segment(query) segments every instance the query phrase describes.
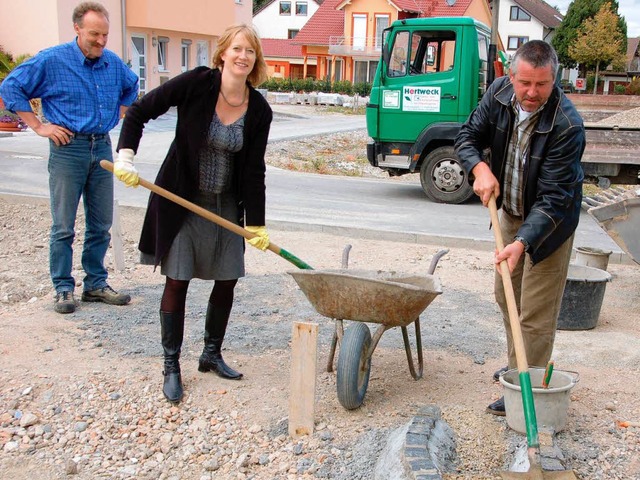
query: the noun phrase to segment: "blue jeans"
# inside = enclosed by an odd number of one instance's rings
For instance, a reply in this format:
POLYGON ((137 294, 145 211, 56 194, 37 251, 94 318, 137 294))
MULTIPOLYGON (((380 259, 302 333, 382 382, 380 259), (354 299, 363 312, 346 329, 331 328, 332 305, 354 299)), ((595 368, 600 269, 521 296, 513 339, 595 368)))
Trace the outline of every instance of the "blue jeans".
POLYGON ((48 164, 52 221, 50 240, 50 273, 56 292, 74 291, 75 281, 71 274, 73 257, 72 245, 75 237, 75 223, 80 197, 83 197, 86 230, 82 258, 82 265, 86 275, 84 279, 84 291, 93 290, 107 286, 107 272, 104 266, 104 258, 110 242, 110 231, 113 215, 113 175, 98 164, 101 159, 113 160, 111 142, 109 135, 100 135, 92 137, 88 135, 75 135, 68 145, 57 146, 50 140, 50 155, 48 164))

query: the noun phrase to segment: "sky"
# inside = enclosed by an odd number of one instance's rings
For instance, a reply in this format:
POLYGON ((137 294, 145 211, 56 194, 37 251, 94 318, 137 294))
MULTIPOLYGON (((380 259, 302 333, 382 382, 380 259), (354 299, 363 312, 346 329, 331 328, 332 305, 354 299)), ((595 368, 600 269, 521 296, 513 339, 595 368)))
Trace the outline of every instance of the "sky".
MULTIPOLYGON (((619 10, 618 8, 618 13, 625 18, 627 25, 627 37, 636 37, 640 36, 640 0, 618 0, 619 10)), ((557 6, 560 10, 562 14, 566 15, 568 6, 572 3, 572 0, 546 0, 547 3, 552 6, 557 6)))

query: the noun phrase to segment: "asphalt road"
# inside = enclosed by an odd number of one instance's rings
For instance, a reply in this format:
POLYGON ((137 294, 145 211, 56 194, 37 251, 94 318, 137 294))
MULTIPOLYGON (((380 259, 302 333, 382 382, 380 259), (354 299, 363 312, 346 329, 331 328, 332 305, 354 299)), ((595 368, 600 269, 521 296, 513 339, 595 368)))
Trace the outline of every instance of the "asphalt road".
MULTIPOLYGON (((426 198, 418 183, 399 182, 395 180, 332 176, 301 173, 267 167, 267 227, 322 232, 416 243, 433 243, 445 246, 493 249, 493 235, 489 228, 489 212, 478 203, 459 205, 435 204, 426 198)), ((25 132, 0 138, 0 160, 2 167, 0 182, 0 194, 48 197, 48 175, 47 170, 48 142, 32 132, 25 132)), ((275 116, 269 139, 269 143, 343 131, 351 131, 365 128, 365 117, 354 115, 324 115, 320 116, 280 114, 278 106, 274 105, 275 116)), ((147 126, 136 159, 136 165, 143 178, 153 181, 173 137, 175 114, 170 112, 147 126)), ((588 214, 583 213, 573 247, 583 246, 613 251, 610 262, 632 262, 588 214)), ((132 189, 116 182, 116 197, 122 206, 146 207, 148 192, 142 188, 132 189)), ((111 136, 115 146, 119 132, 116 128, 111 136)))

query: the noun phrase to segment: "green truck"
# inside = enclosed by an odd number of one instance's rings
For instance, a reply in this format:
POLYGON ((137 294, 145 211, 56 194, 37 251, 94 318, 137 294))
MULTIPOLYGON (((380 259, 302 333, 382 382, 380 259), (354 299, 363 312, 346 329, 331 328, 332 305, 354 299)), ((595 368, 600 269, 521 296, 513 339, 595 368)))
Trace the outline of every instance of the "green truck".
MULTIPOLYGON (((378 65, 366 111, 367 130, 371 140, 367 146, 367 155, 369 162, 395 176, 419 172, 422 187, 427 197, 435 202, 456 204, 465 202, 474 195, 466 174, 455 155, 453 147, 455 136, 486 90, 493 76, 493 62, 489 62, 491 33, 489 27, 470 17, 437 17, 400 20, 396 21, 384 31, 381 59, 378 65)), ((605 187, 611 183, 628 184, 640 184, 640 129, 618 128, 587 125, 587 149, 582 160, 586 181, 605 187)))

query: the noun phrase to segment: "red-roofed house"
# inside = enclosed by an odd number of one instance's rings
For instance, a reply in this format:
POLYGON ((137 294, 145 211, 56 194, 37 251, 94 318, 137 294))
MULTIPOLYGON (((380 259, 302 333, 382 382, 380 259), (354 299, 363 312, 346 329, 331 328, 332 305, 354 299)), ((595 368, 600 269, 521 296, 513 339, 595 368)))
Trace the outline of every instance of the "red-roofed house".
MULTIPOLYGON (((317 78, 329 78, 332 82, 345 79, 355 82, 370 82, 373 78, 381 51, 382 31, 395 20, 408 18, 446 16, 470 16, 488 25, 491 25, 491 14, 487 0, 324 0, 321 6, 296 36, 293 43, 301 45, 305 66, 309 56, 317 56, 317 78)), ((305 78, 309 74, 306 70, 302 73, 305 78)))

